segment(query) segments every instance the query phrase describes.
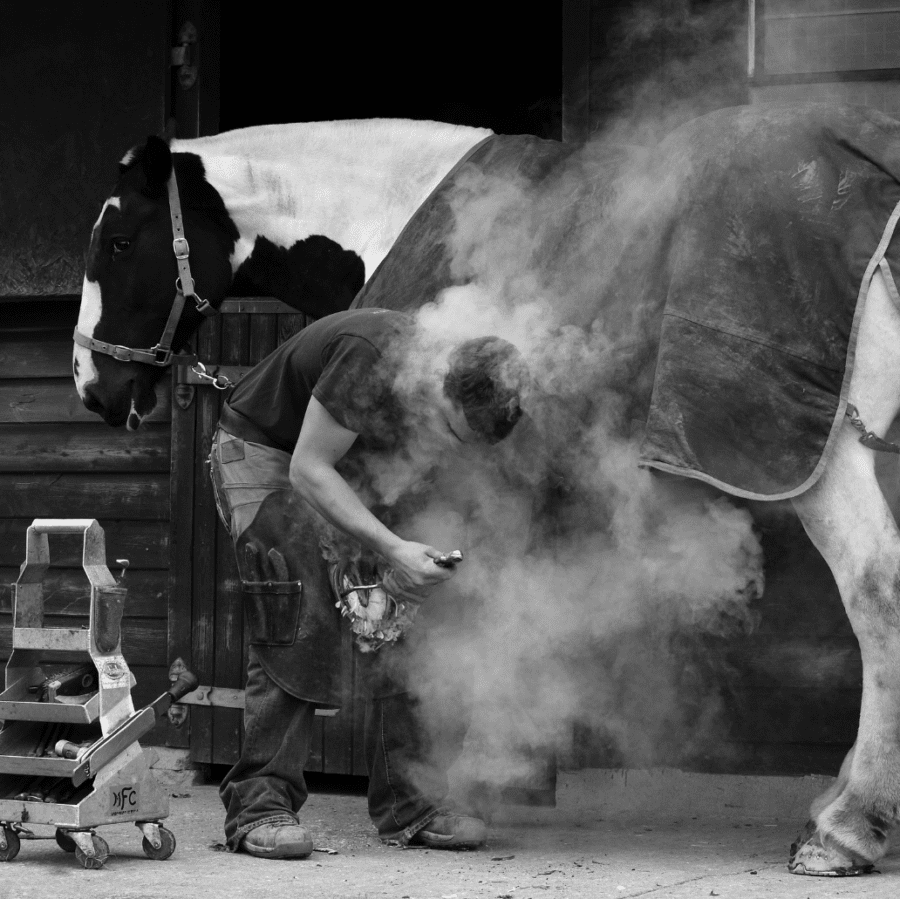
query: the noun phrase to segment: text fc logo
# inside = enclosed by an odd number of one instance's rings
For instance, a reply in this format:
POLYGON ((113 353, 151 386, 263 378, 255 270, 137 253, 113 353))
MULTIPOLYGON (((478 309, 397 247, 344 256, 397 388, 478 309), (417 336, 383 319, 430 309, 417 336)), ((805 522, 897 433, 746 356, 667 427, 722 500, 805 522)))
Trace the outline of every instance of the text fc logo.
POLYGON ((114 813, 123 813, 136 809, 138 804, 138 796, 137 789, 132 786, 124 786, 111 790, 112 798, 112 809, 114 813))

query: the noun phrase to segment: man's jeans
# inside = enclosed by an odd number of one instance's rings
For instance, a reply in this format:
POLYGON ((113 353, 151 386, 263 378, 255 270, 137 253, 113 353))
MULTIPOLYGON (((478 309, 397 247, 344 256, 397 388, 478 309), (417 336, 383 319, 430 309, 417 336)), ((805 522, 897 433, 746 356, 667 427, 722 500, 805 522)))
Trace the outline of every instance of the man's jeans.
MULTIPOLYGON (((368 700, 365 727, 365 755, 369 778, 368 801, 370 815, 382 839, 405 843, 444 809, 448 788, 446 771, 460 753, 468 724, 468 706, 463 696, 443 733, 426 736, 415 698, 407 692, 388 691, 368 700)), ((315 703, 293 697, 268 677, 251 645, 245 699, 245 734, 240 758, 222 782, 219 792, 226 809, 225 831, 228 848, 235 850, 247 832, 265 823, 294 823, 307 795, 304 773, 313 728, 315 703)), ((221 447, 237 439, 220 428, 210 456, 219 509, 234 541, 250 526, 266 495, 276 489, 290 489, 288 476, 289 454, 246 441, 247 452, 223 451, 221 447)), ((287 554, 291 547, 274 547, 287 554)))

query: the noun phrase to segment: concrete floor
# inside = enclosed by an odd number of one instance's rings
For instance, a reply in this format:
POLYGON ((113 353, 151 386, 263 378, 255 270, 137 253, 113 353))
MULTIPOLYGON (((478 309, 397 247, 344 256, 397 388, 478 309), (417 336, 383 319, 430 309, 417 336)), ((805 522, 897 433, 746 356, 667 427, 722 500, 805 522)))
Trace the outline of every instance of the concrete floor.
MULTIPOLYGON (((318 849, 309 859, 297 861, 262 860, 221 851, 223 814, 214 785, 174 786, 167 826, 176 834, 177 850, 167 862, 150 861, 142 854, 140 835, 132 824, 98 828, 112 851, 104 870, 88 872, 51 840, 25 841, 16 860, 0 865, 0 899, 152 899, 175 896, 203 899, 230 897, 314 897, 318 899, 468 899, 537 899, 589 897, 684 899, 710 896, 770 899, 807 899, 811 897, 896 897, 900 891, 900 855, 891 855, 878 866, 880 874, 844 879, 789 876, 785 866, 789 845, 802 822, 793 807, 818 785, 805 779, 717 778, 668 773, 621 776, 578 772, 562 778, 557 809, 506 808, 495 818, 486 849, 462 853, 381 846, 368 820, 363 796, 313 793, 304 811, 304 821, 313 831, 318 849), (777 814, 767 817, 763 808, 768 789, 770 803, 777 814), (651 814, 647 806, 655 792, 658 808, 651 814)), ((52 837, 52 829, 35 827, 35 831, 52 837)))

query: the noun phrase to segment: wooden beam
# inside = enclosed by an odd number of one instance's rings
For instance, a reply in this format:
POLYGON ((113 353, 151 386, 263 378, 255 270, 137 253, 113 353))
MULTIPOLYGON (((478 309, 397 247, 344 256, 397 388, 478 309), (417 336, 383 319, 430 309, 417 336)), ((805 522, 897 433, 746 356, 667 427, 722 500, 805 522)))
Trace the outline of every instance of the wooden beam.
POLYGON ((152 520, 166 520, 169 516, 169 493, 168 476, 157 473, 58 473, 36 474, 19 472, 15 473, 0 473, 0 494, 3 498, 5 514, 10 517, 92 517, 101 520, 113 518, 152 520))
POLYGON ((238 314, 242 313, 261 314, 298 314, 297 309, 281 301, 270 298, 246 297, 248 298, 229 298, 223 301, 218 310, 221 314, 238 314))
MULTIPOLYGON (((212 707, 223 709, 241 710, 245 708, 245 690, 232 688, 204 685, 200 685, 193 691, 187 694, 179 700, 181 704, 212 707)), ((317 708, 315 714, 320 717, 334 717, 339 713, 340 709, 322 708, 317 708)))
MULTIPOLYGON (((167 521, 160 521, 103 519, 100 523, 106 534, 107 559, 128 558, 130 563, 128 577, 129 587, 133 574, 143 570, 167 570, 169 566, 169 537, 167 521)), ((24 559, 26 532, 32 521, 32 517, 0 518, 0 578, 4 577, 3 567, 17 569, 24 559)), ((53 571, 68 569, 82 570, 82 539, 80 535, 55 536, 50 540, 50 552, 53 571)))
MULTIPOLYGON (((126 660, 131 659, 140 659, 142 664, 150 666, 163 666, 165 658, 166 623, 164 619, 125 619, 122 628, 122 652, 126 660)), ((11 619, 5 616, 0 621, 0 655, 7 655, 12 648, 12 632, 11 619)), ((71 624, 71 619, 59 616, 50 616, 44 621, 47 627, 65 626, 71 624)))
MULTIPOLYGON (((60 569, 50 568, 43 577, 43 606, 45 614, 71 618, 76 617, 87 619, 90 606, 90 589, 86 577, 73 569, 60 569)), ((125 606, 125 618, 166 618, 167 571, 136 571, 127 573, 124 583, 128 590, 125 606)), ((0 613, 11 613, 12 582, 17 579, 17 569, 0 567, 0 613)))
POLYGON ((112 429, 98 420, 97 423, 8 423, 2 426, 0 445, 0 472, 80 472, 95 471, 118 472, 170 472, 170 435, 168 425, 148 425, 135 434, 119 429, 112 429))
MULTIPOLYGON (((194 433, 193 454, 180 460, 182 467, 193 471, 194 480, 192 509, 193 551, 189 569, 180 575, 189 579, 192 594, 191 647, 191 669, 203 683, 216 683, 214 650, 216 637, 217 573, 216 569, 217 527, 214 523, 217 515, 206 462, 220 413, 219 391, 198 391, 192 406, 197 410, 194 433)), ((190 738, 191 758, 199 763, 212 763, 213 725, 212 710, 199 707, 192 710, 190 738)), ((222 318, 208 320, 199 330, 197 336, 197 350, 200 358, 220 358, 222 318)))
MULTIPOLYGON (((100 424, 101 420, 96 413, 89 411, 84 405, 75 387, 70 371, 63 377, 31 377, 13 380, 0 380, 0 423, 82 422, 100 424)), ((170 386, 167 377, 157 391, 158 402, 156 408, 144 419, 145 423, 169 422, 171 415, 170 386)))
MULTIPOLYGON (((232 541, 222 525, 214 508, 207 507, 211 521, 200 522, 200 527, 215 532, 216 543, 213 581, 216 587, 215 604, 215 639, 213 663, 214 682, 217 688, 240 688, 244 685, 246 669, 243 659, 243 599, 239 588, 240 576, 235 560, 232 541)), ((219 709, 212 714, 212 746, 211 763, 216 764, 232 764, 239 758, 242 735, 242 715, 236 707, 219 709)), ((246 366, 250 360, 252 317, 250 313, 225 315, 220 322, 221 343, 219 360, 228 366, 246 366)))
POLYGON ((58 332, 51 331, 41 334, 36 332, 21 333, 13 332, 5 333, 0 344, 0 379, 23 378, 43 378, 47 377, 72 378, 73 345, 70 332, 67 328, 67 338, 58 332))

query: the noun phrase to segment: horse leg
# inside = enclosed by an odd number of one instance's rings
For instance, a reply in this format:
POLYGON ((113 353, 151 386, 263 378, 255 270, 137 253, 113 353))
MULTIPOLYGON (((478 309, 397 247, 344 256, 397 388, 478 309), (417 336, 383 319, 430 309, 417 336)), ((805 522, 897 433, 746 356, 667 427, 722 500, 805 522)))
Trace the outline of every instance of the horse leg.
MULTIPOLYGON (((793 500, 806 531, 831 568, 861 651, 863 666, 862 706, 856 742, 844 762, 835 785, 812 803, 810 822, 792 849, 789 868, 794 873, 824 875, 864 874, 887 850, 888 833, 900 820, 900 532, 875 478, 874 453, 859 443, 858 434, 845 422, 823 475, 811 489, 793 500)), ((848 395, 869 429, 884 435, 900 407, 900 314, 891 300, 880 271, 871 283, 860 327, 856 361, 848 395)))

